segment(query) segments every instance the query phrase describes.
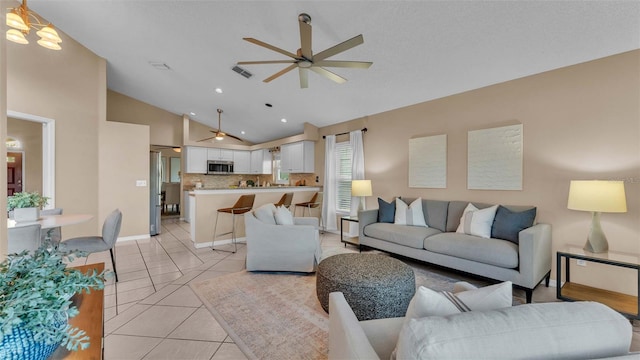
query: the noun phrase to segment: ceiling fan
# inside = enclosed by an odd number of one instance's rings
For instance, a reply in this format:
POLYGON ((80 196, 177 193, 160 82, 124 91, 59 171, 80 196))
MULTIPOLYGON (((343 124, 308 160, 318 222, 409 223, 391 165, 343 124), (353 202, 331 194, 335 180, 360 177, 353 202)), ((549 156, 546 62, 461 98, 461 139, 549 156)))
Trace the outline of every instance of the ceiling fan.
POLYGON ((200 140, 197 141, 199 142, 206 141, 212 139, 218 140, 219 141, 224 140, 225 137, 228 137, 236 139, 240 141, 244 141, 241 139, 233 135, 226 133, 221 130, 221 113, 224 111, 221 109, 217 109, 218 115, 218 128, 210 131, 215 134, 214 136, 200 140))
POLYGON ((308 88, 308 69, 337 83, 343 83, 348 80, 324 68, 326 67, 334 67, 368 69, 373 62, 326 60, 326 59, 343 52, 363 43, 363 36, 361 34, 318 53, 314 55, 312 51, 312 36, 311 17, 307 14, 303 13, 298 16, 301 42, 301 47, 297 50, 295 54, 253 38, 242 38, 244 40, 290 57, 294 60, 252 61, 243 61, 236 64, 241 65, 270 64, 288 63, 292 64, 262 81, 267 83, 298 67, 301 88, 308 88))

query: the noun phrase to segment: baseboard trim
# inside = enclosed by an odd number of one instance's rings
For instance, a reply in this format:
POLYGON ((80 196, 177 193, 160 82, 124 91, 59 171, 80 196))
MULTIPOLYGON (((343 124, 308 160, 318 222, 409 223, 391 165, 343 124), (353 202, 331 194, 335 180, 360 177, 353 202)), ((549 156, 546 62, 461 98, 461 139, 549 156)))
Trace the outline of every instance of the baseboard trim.
POLYGON ((122 237, 118 237, 117 241, 115 242, 123 242, 139 240, 150 239, 151 236, 148 234, 143 234, 141 235, 137 235, 122 237))

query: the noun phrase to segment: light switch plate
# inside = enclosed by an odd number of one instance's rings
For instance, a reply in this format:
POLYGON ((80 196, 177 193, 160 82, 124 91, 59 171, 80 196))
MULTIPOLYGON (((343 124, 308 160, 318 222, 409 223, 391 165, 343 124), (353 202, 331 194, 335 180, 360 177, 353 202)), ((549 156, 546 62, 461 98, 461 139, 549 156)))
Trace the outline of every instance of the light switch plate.
POLYGON ((136 186, 139 187, 143 187, 147 186, 147 181, 145 180, 136 180, 136 186))

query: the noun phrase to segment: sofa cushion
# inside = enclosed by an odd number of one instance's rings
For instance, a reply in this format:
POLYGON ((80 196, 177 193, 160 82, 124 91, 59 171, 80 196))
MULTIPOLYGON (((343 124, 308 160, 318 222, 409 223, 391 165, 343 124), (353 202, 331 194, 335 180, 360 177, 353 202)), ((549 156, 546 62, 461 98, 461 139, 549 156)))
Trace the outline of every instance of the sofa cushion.
POLYGON ((423 212, 422 202, 421 198, 416 199, 407 206, 407 203, 402 200, 398 198, 395 202, 396 204, 396 209, 395 213, 394 224, 401 225, 405 225, 427 227, 425 220, 423 212))
POLYGON ((268 203, 261 206, 254 210, 254 216, 263 223, 272 225, 276 225, 276 221, 274 215, 276 208, 273 203, 268 203))
POLYGON ((418 288, 413 298, 409 304, 406 314, 406 320, 413 318, 420 318, 428 316, 442 316, 454 314, 467 311, 480 311, 497 309, 512 306, 512 283, 509 281, 484 287, 455 293, 455 297, 451 297, 451 293, 435 291, 422 286, 418 288), (458 307, 454 301, 458 300, 462 302, 461 307, 458 307))
POLYGON ((375 238, 410 247, 419 249, 423 249, 424 239, 427 237, 432 235, 441 233, 439 230, 431 228, 390 224, 388 223, 374 223, 364 227, 363 232, 366 236, 375 238))
POLYGON ((435 228, 441 231, 446 231, 447 216, 449 201, 427 200, 423 199, 423 208, 426 224, 430 227, 435 228))
POLYGON ((382 199, 378 197, 378 217, 377 221, 383 223, 393 223, 395 218, 395 201, 388 203, 382 199))
POLYGON ((493 224, 498 205, 496 205, 480 210, 470 203, 469 203, 464 212, 460 220, 460 224, 456 232, 479 236, 485 238, 490 238, 493 224))
POLYGON ((284 206, 281 206, 276 208, 276 210, 274 214, 275 220, 277 225, 294 225, 294 220, 291 212, 284 206))
MULTIPOLYGON (((460 224, 460 220, 462 216, 465 209, 470 202, 458 201, 450 201, 448 208, 446 232, 455 232, 460 224)), ((473 202, 472 204, 479 209, 483 209, 487 207, 491 206, 491 204, 473 202)))
POLYGON ((536 214, 536 208, 534 207, 528 210, 517 212, 511 210, 503 206, 499 206, 496 213, 492 229, 491 237, 492 237, 511 241, 519 245, 519 232, 533 225, 536 214))
POLYGON ((483 238, 471 235, 455 233, 442 233, 427 237, 424 241, 424 249, 433 252, 488 264, 505 268, 516 268, 518 265, 518 246, 512 242, 498 239, 488 238, 483 238))
POLYGON ((472 359, 476 358, 491 359, 548 359, 566 358, 577 359, 610 357, 627 354, 631 343, 632 331, 628 320, 605 305, 593 302, 575 302, 573 303, 548 303, 530 304, 487 311, 473 311, 444 317, 434 316, 410 320, 402 329, 398 338, 397 357, 404 359, 472 359))

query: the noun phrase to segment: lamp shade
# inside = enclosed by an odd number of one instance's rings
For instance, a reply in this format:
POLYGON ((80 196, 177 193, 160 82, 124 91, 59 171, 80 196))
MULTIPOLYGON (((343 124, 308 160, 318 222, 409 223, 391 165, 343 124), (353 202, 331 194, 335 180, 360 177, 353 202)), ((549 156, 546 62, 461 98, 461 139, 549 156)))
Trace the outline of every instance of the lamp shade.
POLYGON ((29 43, 22 32, 18 30, 14 29, 9 29, 6 33, 6 39, 13 42, 20 44, 27 44, 29 43))
POLYGON ((352 196, 371 196, 372 194, 371 180, 352 180, 351 193, 352 196))
POLYGON ((571 180, 568 201, 567 209, 597 212, 621 213, 627 211, 624 185, 623 181, 610 181, 590 180, 586 181, 580 180, 571 180))

